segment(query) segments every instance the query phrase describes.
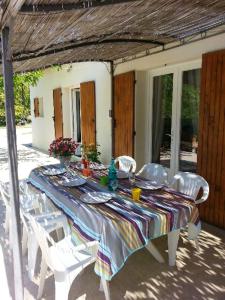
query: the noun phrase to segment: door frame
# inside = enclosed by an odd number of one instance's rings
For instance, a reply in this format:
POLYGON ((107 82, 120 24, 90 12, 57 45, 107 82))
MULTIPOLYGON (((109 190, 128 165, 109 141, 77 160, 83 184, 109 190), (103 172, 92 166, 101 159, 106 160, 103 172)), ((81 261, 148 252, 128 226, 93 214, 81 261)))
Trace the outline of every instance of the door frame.
POLYGON ((171 162, 170 166, 169 175, 172 176, 178 172, 179 168, 179 160, 180 138, 180 124, 181 110, 182 88, 182 76, 184 71, 196 69, 201 69, 202 59, 193 61, 169 66, 162 67, 155 69, 149 71, 149 100, 150 98, 148 110, 150 115, 148 122, 148 126, 149 136, 148 141, 147 141, 149 145, 148 150, 148 156, 150 163, 152 160, 152 138, 153 106, 153 78, 156 76, 164 75, 173 73, 173 92, 172 111, 171 122, 172 120, 171 129, 171 162))

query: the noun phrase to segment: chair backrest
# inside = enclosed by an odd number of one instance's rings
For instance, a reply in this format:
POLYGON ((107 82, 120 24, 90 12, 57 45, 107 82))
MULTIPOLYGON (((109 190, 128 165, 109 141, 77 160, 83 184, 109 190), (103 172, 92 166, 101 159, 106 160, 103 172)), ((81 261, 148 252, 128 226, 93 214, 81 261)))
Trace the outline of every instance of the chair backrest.
POLYGON ((196 200, 194 201, 198 204, 203 202, 206 201, 209 195, 209 186, 207 182, 204 178, 199 175, 188 172, 180 172, 175 175, 171 184, 172 187, 181 192, 191 197, 196 200), (203 197, 202 195, 201 199, 197 199, 198 194, 201 188, 202 188, 203 192, 203 197))
POLYGON ((1 182, 0 183, 0 190, 1 198, 3 199, 5 206, 10 206, 10 202, 9 187, 9 183, 1 182))
POLYGON ((54 268, 54 262, 51 261, 51 257, 49 249, 49 247, 55 244, 55 243, 52 237, 51 237, 40 223, 36 221, 35 217, 28 213, 27 215, 26 213, 26 217, 30 222, 31 226, 37 240, 42 252, 42 255, 47 265, 52 269, 54 268), (49 244, 50 241, 50 246, 49 244))
POLYGON ((162 165, 154 163, 147 163, 149 164, 145 164, 142 168, 137 174, 139 176, 141 176, 145 178, 146 179, 157 182, 157 183, 166 184, 168 183, 168 174, 166 170, 162 165))
POLYGON ((121 170, 125 172, 135 172, 136 170, 136 162, 132 157, 128 156, 120 156, 115 159, 115 164, 119 163, 119 170, 121 170))

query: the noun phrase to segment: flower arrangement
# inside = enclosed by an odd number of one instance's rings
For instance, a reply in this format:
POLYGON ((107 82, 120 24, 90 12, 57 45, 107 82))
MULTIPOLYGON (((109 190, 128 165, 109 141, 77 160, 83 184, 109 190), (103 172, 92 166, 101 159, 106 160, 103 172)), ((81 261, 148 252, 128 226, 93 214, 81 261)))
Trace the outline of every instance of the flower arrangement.
POLYGON ((72 138, 64 138, 60 137, 52 142, 49 147, 49 152, 50 156, 61 157, 69 157, 75 154, 75 152, 79 144, 72 140, 72 138))
POLYGON ((94 143, 88 145, 84 144, 81 145, 82 151, 84 158, 92 162, 95 162, 100 163, 99 157, 101 154, 101 153, 98 149, 99 145, 95 145, 96 144, 92 144, 94 143))

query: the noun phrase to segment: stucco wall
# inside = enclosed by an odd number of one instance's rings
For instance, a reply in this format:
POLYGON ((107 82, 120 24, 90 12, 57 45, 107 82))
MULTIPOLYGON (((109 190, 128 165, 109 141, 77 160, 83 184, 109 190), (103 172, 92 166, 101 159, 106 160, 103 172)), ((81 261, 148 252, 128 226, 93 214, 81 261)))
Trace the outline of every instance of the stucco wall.
POLYGON ((103 161, 108 162, 111 157, 111 119, 109 116, 109 110, 111 107, 111 78, 105 63, 81 63, 73 64, 71 69, 69 66, 63 66, 62 70, 58 71, 55 69, 49 69, 45 71, 43 76, 36 87, 31 87, 31 110, 33 122, 32 121, 33 138, 32 142, 35 147, 45 150, 47 150, 49 145, 55 136, 54 127, 54 123, 52 117, 54 115, 53 100, 53 89, 61 87, 62 91, 63 121, 64 137, 71 137, 72 135, 71 107, 70 88, 79 88, 81 82, 91 81, 95 81, 96 97, 96 119, 97 139, 97 143, 101 146, 102 158, 103 161), (43 97, 44 111, 44 118, 34 118, 33 110, 33 99, 36 97, 43 97))

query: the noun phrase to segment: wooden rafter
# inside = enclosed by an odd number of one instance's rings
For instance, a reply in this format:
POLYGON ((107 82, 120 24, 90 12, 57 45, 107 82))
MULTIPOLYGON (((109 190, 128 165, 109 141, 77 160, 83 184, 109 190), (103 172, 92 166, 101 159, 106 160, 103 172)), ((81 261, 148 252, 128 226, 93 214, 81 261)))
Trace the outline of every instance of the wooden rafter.
POLYGON ((164 44, 163 43, 151 40, 137 39, 107 39, 109 40, 97 41, 85 42, 77 44, 70 43, 72 44, 66 45, 60 44, 60 46, 56 48, 48 49, 42 52, 40 48, 35 51, 20 53, 15 53, 13 56, 13 61, 21 61, 29 59, 31 59, 48 55, 53 54, 54 54, 68 50, 71 50, 77 48, 86 47, 95 45, 108 44, 131 43, 147 44, 151 44, 159 46, 163 46, 164 44))
POLYGON ((10 23, 12 18, 16 16, 21 7, 25 1, 26 0, 8 0, 3 2, 2 1, 1 8, 1 15, 0 26, 1 30, 5 25, 8 25, 8 27, 10 23))
POLYGON ((75 3, 71 3, 51 4, 36 4, 34 5, 30 4, 26 4, 21 7, 20 12, 27 13, 44 13, 59 12, 75 10, 85 9, 103 6, 108 5, 118 4, 135 1, 133 0, 95 0, 89 1, 85 0, 87 1, 80 1, 75 3))

